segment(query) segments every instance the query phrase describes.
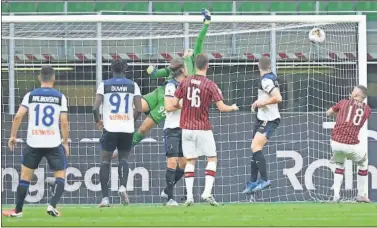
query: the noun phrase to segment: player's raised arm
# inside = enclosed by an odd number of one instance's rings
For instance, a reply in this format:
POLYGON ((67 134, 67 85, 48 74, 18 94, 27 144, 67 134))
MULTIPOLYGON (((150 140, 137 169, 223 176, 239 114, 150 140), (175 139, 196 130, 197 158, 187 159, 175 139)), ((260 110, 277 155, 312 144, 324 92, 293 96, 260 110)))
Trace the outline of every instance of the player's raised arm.
POLYGON ((70 155, 68 143, 69 133, 69 124, 67 110, 68 112, 67 104, 67 100, 65 96, 63 94, 62 99, 62 103, 60 115, 61 132, 62 136, 62 143, 67 157, 70 155))
POLYGON ((142 108, 141 93, 140 88, 136 82, 134 82, 135 87, 134 100, 134 118, 135 120, 139 117, 142 112, 142 108))
POLYGON ((14 117, 11 130, 11 135, 8 144, 9 148, 13 151, 16 143, 17 133, 21 124, 22 120, 24 116, 28 111, 28 105, 29 97, 30 93, 27 93, 23 99, 23 100, 15 116, 14 117))
POLYGON ((97 90, 97 92, 95 100, 92 111, 93 113, 94 120, 100 130, 104 129, 103 128, 103 123, 100 117, 99 109, 103 101, 104 91, 104 86, 103 82, 101 82, 97 90))
POLYGON ((151 77, 152 78, 164 78, 169 76, 171 72, 171 71, 170 67, 163 68, 161 69, 157 69, 157 67, 151 65, 147 68, 147 72, 151 77))
POLYGON ((204 18, 204 21, 203 26, 197 38, 194 49, 194 56, 195 56, 202 53, 203 49, 203 45, 211 20, 211 16, 210 12, 206 9, 202 9, 202 12, 201 12, 204 18))

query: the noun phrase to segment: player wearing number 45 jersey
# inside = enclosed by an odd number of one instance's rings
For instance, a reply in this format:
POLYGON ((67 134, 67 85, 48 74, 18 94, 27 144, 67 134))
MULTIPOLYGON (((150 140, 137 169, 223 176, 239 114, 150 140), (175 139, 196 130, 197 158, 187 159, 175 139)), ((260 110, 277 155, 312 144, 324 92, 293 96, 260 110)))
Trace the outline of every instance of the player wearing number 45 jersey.
POLYGON ((139 86, 134 82, 126 78, 125 73, 128 64, 123 60, 114 60, 111 65, 113 78, 106 80, 99 85, 97 90, 96 99, 93 108, 94 119, 99 129, 103 131, 100 142, 102 148, 101 153, 100 180, 103 197, 101 202, 100 207, 105 207, 109 206, 108 191, 108 187, 111 159, 115 149, 117 149, 119 162, 118 169, 118 173, 120 181, 120 187, 118 191, 122 204, 125 205, 129 203, 126 189, 128 178, 129 168, 127 160, 132 146, 132 137, 134 130, 134 122, 135 116, 139 115, 142 110, 141 105, 141 96, 139 86), (100 120, 99 109, 101 103, 103 107, 103 121, 100 120))
POLYGON ((3 211, 3 216, 16 217, 21 217, 24 201, 27 194, 30 183, 32 179, 34 170, 37 169, 43 157, 47 159, 50 169, 54 171, 55 181, 53 195, 47 208, 47 213, 52 216, 61 216, 56 207, 64 191, 65 179, 65 171, 67 163, 66 156, 69 156, 68 139, 68 130, 67 99, 63 94, 53 88, 55 77, 54 71, 52 67, 47 66, 42 68, 38 77, 42 87, 26 94, 17 113, 14 117, 11 133, 8 145, 13 152, 15 146, 17 133, 24 115, 29 112, 27 136, 27 145, 23 153, 21 169, 21 175, 17 189, 16 198, 16 205, 15 209, 3 211), (61 135, 59 130, 59 119, 61 124, 61 135), (61 140, 62 133, 63 146, 61 140))
POLYGON ((218 204, 211 194, 216 172, 217 162, 217 156, 216 147, 209 119, 209 105, 214 101, 221 112, 231 112, 239 109, 236 105, 229 106, 224 104, 221 91, 215 83, 206 77, 208 66, 208 58, 203 54, 198 54, 195 59, 196 74, 185 79, 176 90, 173 102, 174 106, 178 107, 179 100, 183 98, 183 104, 181 114, 180 126, 182 129, 182 144, 183 154, 187 161, 185 169, 185 181, 187 192, 187 200, 185 203, 186 207, 192 205, 194 201, 193 196, 193 188, 195 169, 195 164, 198 157, 205 156, 209 159, 206 167, 205 188, 201 197, 212 205, 217 206, 218 204))
POLYGON ((370 201, 366 196, 367 190, 365 186, 368 181, 368 167, 367 148, 361 144, 358 138, 361 129, 371 113, 371 109, 367 104, 363 102, 367 96, 367 91, 366 87, 360 85, 355 87, 351 94, 351 98, 347 100, 342 100, 328 110, 327 115, 337 114, 336 123, 332 133, 331 142, 331 146, 333 153, 331 160, 331 162, 336 164, 336 168, 334 176, 334 201, 340 201, 340 188, 343 181, 344 170, 344 166, 346 159, 352 160, 354 162, 358 165, 358 174, 357 183, 358 195, 356 200, 359 202, 365 202, 369 203, 370 201))

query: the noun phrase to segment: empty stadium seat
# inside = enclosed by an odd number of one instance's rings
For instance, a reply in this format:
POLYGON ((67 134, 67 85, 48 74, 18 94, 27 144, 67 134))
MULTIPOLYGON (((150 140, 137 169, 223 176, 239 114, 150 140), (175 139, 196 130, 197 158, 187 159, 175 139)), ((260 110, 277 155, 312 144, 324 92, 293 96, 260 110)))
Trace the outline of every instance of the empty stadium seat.
POLYGON ((121 2, 97 2, 95 5, 95 10, 98 11, 123 11, 124 9, 124 4, 121 2))
MULTIPOLYGON (((361 1, 357 3, 357 7, 356 7, 358 11, 377 11, 377 2, 367 1, 361 1)), ((377 20, 377 14, 376 12, 370 13, 366 12, 368 13, 363 13, 367 15, 367 19, 370 20, 377 20)))
POLYGON ((2 13, 7 13, 8 11, 8 4, 3 2, 1 3, 2 13))
POLYGON ((64 11, 64 2, 39 2, 38 7, 38 12, 51 13, 65 12, 64 11))
POLYGON ((182 4, 179 2, 153 2, 152 4, 154 13, 155 12, 182 12, 182 4))
POLYGON ((312 1, 302 1, 298 2, 298 8, 299 12, 314 12, 316 9, 316 2, 312 1))
POLYGON ((131 14, 133 13, 131 12, 148 12, 148 9, 149 3, 147 2, 142 1, 144 2, 126 2, 125 5, 125 10, 127 11, 131 11, 130 15, 131 14))
POLYGON ((200 12, 202 8, 210 9, 210 3, 206 2, 184 2, 183 4, 183 8, 185 12, 200 12))
POLYGON ((269 7, 268 3, 262 2, 241 2, 238 8, 238 11, 242 13, 249 12, 265 12, 269 11, 269 7))
POLYGON ((271 2, 271 11, 274 12, 296 12, 297 10, 297 4, 296 2, 284 1, 282 2, 271 2))
POLYGON ((328 14, 335 14, 333 13, 340 14, 357 14, 354 12, 339 12, 340 11, 355 11, 355 6, 354 2, 350 1, 329 1, 327 5, 327 8, 328 14), (339 13, 337 13, 338 11, 339 13))
POLYGON ((37 3, 33 2, 8 2, 9 12, 14 13, 27 13, 36 12, 37 10, 37 3))
POLYGON ((219 12, 232 12, 233 7, 233 3, 231 2, 213 2, 212 5, 212 10, 214 13, 219 12))
POLYGON ((95 12, 95 4, 92 2, 69 2, 68 0, 68 12, 72 12, 76 13, 83 12, 95 12))

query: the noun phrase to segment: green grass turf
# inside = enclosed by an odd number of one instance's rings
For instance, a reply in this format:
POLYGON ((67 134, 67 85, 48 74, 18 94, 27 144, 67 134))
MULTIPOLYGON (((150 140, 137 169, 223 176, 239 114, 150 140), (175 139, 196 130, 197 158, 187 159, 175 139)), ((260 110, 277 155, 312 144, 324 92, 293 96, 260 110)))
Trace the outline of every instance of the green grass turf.
MULTIPOLYGON (((9 218, 3 217, 2 226, 36 226, 40 227, 45 226, 111 226, 377 226, 377 204, 351 204, 299 203, 292 204, 284 203, 273 203, 261 204, 229 204, 219 207, 213 207, 203 204, 198 204, 188 208, 183 206, 170 208, 154 205, 134 205, 126 207, 115 206, 108 208, 97 208, 93 206, 75 206, 63 205, 59 207, 62 217, 54 218, 46 214, 46 207, 38 206, 25 206, 24 211, 24 216, 21 218, 9 218)), ((9 204, 2 208, 9 208, 9 204)))

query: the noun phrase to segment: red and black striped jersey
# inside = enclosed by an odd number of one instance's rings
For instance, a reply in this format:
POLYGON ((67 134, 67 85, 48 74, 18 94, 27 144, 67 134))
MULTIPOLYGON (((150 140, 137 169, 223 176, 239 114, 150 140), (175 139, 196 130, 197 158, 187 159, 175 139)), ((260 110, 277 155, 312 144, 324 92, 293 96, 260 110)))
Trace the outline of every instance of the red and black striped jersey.
POLYGON ((371 113, 371 108, 366 104, 362 102, 352 99, 347 99, 342 100, 332 107, 333 111, 337 113, 337 116, 335 126, 332 132, 332 140, 340 143, 353 145, 359 143, 358 135, 365 122, 369 117, 371 113))
POLYGON ((219 88, 216 83, 204 76, 199 75, 195 75, 187 78, 180 84, 175 93, 175 97, 183 100, 183 104, 181 114, 180 126, 182 129, 197 130, 211 130, 211 125, 209 119, 209 107, 212 101, 214 102, 223 101, 223 96, 219 88))

